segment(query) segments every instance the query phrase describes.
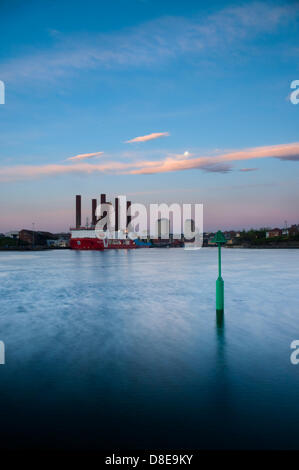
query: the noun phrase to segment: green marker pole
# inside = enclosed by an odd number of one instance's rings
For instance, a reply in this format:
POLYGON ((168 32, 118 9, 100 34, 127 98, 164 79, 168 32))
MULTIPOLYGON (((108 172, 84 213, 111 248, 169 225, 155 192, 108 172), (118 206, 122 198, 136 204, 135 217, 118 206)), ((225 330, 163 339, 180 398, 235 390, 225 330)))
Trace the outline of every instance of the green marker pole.
POLYGON ((226 240, 222 232, 218 231, 212 241, 217 244, 218 248, 218 278, 216 282, 216 313, 219 314, 223 314, 224 310, 224 282, 222 278, 221 271, 221 244, 225 244, 226 240))
POLYGON ((224 311, 224 282, 221 275, 221 243, 218 243, 218 278, 216 282, 216 313, 223 313, 224 311))

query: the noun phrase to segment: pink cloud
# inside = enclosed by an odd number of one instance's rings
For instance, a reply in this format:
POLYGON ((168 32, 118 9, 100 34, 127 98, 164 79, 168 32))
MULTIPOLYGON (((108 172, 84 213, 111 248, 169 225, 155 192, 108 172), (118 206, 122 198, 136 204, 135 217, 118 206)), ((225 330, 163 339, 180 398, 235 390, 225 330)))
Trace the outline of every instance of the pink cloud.
MULTIPOLYGON (((179 159, 170 157, 158 162, 143 162, 143 167, 131 171, 132 174, 149 174, 178 171, 197 168, 208 171, 216 171, 217 165, 229 162, 240 161, 261 158, 278 158, 282 160, 290 160, 297 161, 299 158, 299 143, 277 145, 251 148, 242 151, 232 152, 216 156, 201 157, 190 159, 179 159)), ((226 165, 224 167, 220 166, 220 171, 228 171, 230 166, 226 165)))
POLYGON ((6 182, 18 180, 31 179, 46 176, 53 176, 63 174, 79 173, 80 174, 84 173, 88 174, 96 172, 106 173, 109 172, 120 172, 128 169, 133 165, 117 162, 110 162, 106 164, 77 163, 73 165, 54 164, 46 165, 36 165, 26 166, 22 165, 10 167, 0 167, 0 181, 6 182))
POLYGON ((105 152, 96 152, 94 153, 78 154, 78 155, 67 158, 67 160, 74 161, 85 159, 96 157, 102 156, 101 155, 105 152))
POLYGON ((164 137, 171 135, 167 132, 161 132, 159 133, 152 133, 147 135, 136 137, 132 139, 125 142, 125 143, 129 143, 144 142, 164 137))
POLYGON ((238 170, 241 172, 247 172, 256 171, 259 169, 257 168, 242 168, 238 170))
MULTIPOLYGON (((175 154, 158 161, 152 161, 146 160, 138 162, 134 161, 127 163, 116 161, 110 161, 106 163, 97 164, 80 162, 73 164, 57 164, 24 166, 26 165, 0 167, 0 181, 4 182, 18 180, 29 179, 47 176, 52 176, 61 174, 84 173, 88 174, 96 172, 105 173, 132 174, 152 174, 179 171, 191 169, 199 169, 211 172, 227 172, 231 170, 232 166, 232 162, 263 158, 276 158, 287 161, 299 161, 299 143, 286 144, 251 148, 241 151, 227 153, 215 156, 204 156, 190 159, 190 155, 175 154)), ((249 169, 245 168, 240 171, 249 171, 249 169)))

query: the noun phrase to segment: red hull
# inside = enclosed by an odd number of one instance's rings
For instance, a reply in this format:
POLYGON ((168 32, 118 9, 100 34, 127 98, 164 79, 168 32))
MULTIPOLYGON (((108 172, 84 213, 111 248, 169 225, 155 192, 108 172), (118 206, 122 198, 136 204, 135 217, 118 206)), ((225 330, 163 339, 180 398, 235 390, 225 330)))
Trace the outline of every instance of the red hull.
POLYGON ((76 250, 93 250, 102 251, 105 249, 132 249, 136 248, 136 244, 132 240, 128 239, 124 240, 110 239, 101 240, 96 238, 70 238, 70 248, 76 250))
POLYGON ((104 247, 103 240, 100 240, 96 238, 71 238, 70 241, 70 248, 76 250, 92 250, 103 251, 104 247))

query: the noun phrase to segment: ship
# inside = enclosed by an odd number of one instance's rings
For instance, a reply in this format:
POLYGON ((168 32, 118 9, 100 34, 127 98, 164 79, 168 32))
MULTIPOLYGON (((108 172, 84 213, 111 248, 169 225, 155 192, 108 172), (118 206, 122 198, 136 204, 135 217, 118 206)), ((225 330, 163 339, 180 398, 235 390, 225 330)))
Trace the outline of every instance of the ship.
MULTIPOLYGON (((85 226, 81 226, 81 195, 76 195, 76 225, 74 228, 70 228, 71 237, 70 238, 70 248, 74 250, 90 250, 103 251, 107 249, 132 249, 137 248, 135 241, 129 238, 126 231, 122 231, 118 229, 119 219, 118 221, 119 216, 118 212, 119 204, 118 198, 115 199, 115 231, 108 231, 107 228, 102 230, 95 229, 98 221, 96 217, 97 200, 92 198, 92 210, 91 225, 88 227, 88 220, 85 226)), ((112 204, 107 202, 106 201, 106 194, 101 194, 101 204, 112 204)), ((130 206, 131 202, 127 200, 127 210, 130 206)), ((127 226, 130 222, 130 216, 127 216, 127 226)))
POLYGON ((117 238, 117 234, 113 235, 113 234, 108 233, 106 237, 102 239, 97 236, 94 228, 86 227, 82 227, 78 228, 71 228, 70 248, 76 250, 93 250, 102 251, 106 249, 128 249, 137 248, 136 243, 132 240, 128 238, 117 238))

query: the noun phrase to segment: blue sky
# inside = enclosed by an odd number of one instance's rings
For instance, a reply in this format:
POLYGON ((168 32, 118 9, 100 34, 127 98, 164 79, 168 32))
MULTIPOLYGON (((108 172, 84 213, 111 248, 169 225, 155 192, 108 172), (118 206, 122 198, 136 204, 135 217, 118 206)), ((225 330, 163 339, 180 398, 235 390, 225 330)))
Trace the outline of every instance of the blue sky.
POLYGON ((90 198, 105 192, 111 196, 126 194, 135 202, 198 202, 204 204, 204 229, 256 227, 299 223, 298 196, 299 153, 298 124, 299 106, 290 103, 291 81, 299 79, 298 2, 221 2, 137 0, 97 1, 1 1, 0 79, 6 84, 5 104, 0 106, 0 231, 31 226, 33 221, 38 229, 67 230, 74 220, 74 195, 81 193, 84 201, 84 215, 89 215, 90 198), (167 134, 129 143, 134 138, 163 133, 167 134), (79 155, 79 159, 67 160, 79 155))

